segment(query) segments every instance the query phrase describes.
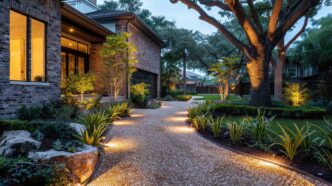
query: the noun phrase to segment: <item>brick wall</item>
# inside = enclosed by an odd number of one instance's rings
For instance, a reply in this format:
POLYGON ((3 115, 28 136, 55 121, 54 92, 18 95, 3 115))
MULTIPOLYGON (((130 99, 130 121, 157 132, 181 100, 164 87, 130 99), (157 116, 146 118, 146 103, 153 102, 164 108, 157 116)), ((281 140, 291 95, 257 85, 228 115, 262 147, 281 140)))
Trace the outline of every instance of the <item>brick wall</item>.
MULTIPOLYGON (((46 0, 2 0, 0 3, 0 57, 0 117, 6 117, 15 116, 17 109, 25 105, 29 106, 38 105, 50 101, 60 99, 61 60, 60 52, 61 52, 60 40, 61 34, 61 26, 60 1, 46 0), (47 23, 47 57, 46 61, 47 65, 46 71, 48 84, 30 85, 19 85, 11 83, 9 79, 9 17, 10 7, 20 12, 31 16, 41 20, 47 23)), ((32 63, 29 59, 27 63, 32 63)))
POLYGON ((128 32, 133 34, 129 41, 135 43, 138 49, 137 57, 139 62, 136 65, 135 64, 136 68, 149 72, 153 73, 158 76, 157 77, 157 97, 160 97, 160 63, 161 47, 152 40, 145 34, 129 23, 128 27, 128 32))

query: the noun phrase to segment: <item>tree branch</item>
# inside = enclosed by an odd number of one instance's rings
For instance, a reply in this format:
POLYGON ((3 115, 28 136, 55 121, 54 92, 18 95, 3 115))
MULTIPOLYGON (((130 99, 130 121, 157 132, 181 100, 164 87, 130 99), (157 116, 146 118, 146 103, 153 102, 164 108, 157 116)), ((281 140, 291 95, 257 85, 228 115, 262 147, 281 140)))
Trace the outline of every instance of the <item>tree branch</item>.
POLYGON ((271 42, 273 39, 273 37, 276 31, 277 26, 279 18, 280 13, 282 8, 282 5, 283 1, 281 0, 276 0, 274 4, 274 9, 273 7, 272 13, 270 17, 268 32, 268 38, 271 42))
POLYGON ((229 7, 237 18, 239 23, 242 27, 243 28, 248 39, 251 44, 257 48, 262 46, 261 38, 260 37, 257 31, 252 24, 248 18, 243 7, 239 1, 240 0, 225 0, 229 7))
POLYGON ((307 26, 309 18, 309 16, 306 16, 302 27, 300 31, 286 44, 284 48, 285 48, 286 51, 294 41, 296 41, 299 36, 302 35, 302 32, 303 34, 307 26))
POLYGON ((254 21, 257 28, 261 34, 264 32, 261 22, 260 22, 258 14, 254 6, 253 0, 247 0, 248 5, 250 10, 252 14, 252 17, 254 21))
POLYGON ((275 33, 272 44, 275 45, 280 41, 282 37, 284 37, 288 30, 302 17, 312 8, 319 4, 320 2, 320 0, 303 0, 299 2, 298 5, 289 10, 280 22, 281 22, 278 27, 275 33))
POLYGON ((231 11, 227 5, 227 4, 222 3, 220 0, 199 0, 200 3, 207 6, 211 7, 215 6, 218 7, 223 10, 227 11, 231 11))
POLYGON ((177 3, 179 1, 188 6, 188 8, 191 8, 198 12, 200 15, 200 19, 214 26, 231 42, 234 46, 238 48, 242 51, 249 57, 251 57, 251 55, 248 47, 234 36, 224 25, 219 22, 214 18, 208 15, 201 7, 191 0, 169 0, 173 3, 177 3))

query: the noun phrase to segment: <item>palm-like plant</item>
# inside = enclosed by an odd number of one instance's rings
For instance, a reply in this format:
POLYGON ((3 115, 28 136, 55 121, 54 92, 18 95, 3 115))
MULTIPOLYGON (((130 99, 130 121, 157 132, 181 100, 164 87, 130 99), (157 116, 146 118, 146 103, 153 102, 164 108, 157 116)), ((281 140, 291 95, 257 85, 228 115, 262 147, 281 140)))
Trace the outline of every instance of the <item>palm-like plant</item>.
POLYGON ((104 109, 105 113, 108 117, 109 122, 112 123, 116 120, 119 119, 121 114, 122 114, 121 109, 118 105, 109 105, 105 110, 104 109))
POLYGON ((198 116, 205 115, 209 114, 212 109, 213 109, 215 105, 214 103, 210 101, 206 101, 206 102, 199 104, 196 106, 188 108, 188 116, 190 120, 192 120, 196 117, 198 116))
POLYGON ((286 127, 284 127, 279 124, 278 125, 282 132, 282 134, 278 134, 278 136, 281 142, 272 144, 273 145, 278 145, 282 147, 282 148, 281 152, 287 156, 290 160, 293 160, 298 151, 298 149, 306 139, 307 138, 313 133, 313 131, 309 131, 305 129, 305 127, 300 128, 295 124, 294 123, 295 131, 295 132, 286 127))
POLYGON ((84 124, 87 130, 83 131, 82 130, 82 135, 80 136, 79 137, 83 143, 90 145, 97 146, 99 146, 101 142, 104 138, 104 134, 108 127, 107 123, 108 119, 107 115, 103 112, 97 112, 89 114, 83 116, 79 118, 80 123, 84 124))
POLYGON ((219 117, 215 119, 210 115, 208 119, 208 123, 211 129, 213 136, 214 138, 215 136, 215 138, 219 136, 222 128, 224 117, 219 117))
POLYGON ((246 123, 243 121, 239 123, 237 122, 229 122, 226 124, 229 131, 227 133, 229 134, 230 138, 233 143, 234 144, 235 144, 242 138, 245 133, 246 129, 246 123))
POLYGON ((249 126, 249 130, 254 139, 256 144, 262 144, 263 138, 265 137, 267 129, 270 123, 274 118, 274 116, 270 118, 269 119, 265 117, 265 112, 262 112, 259 108, 258 113, 258 114, 256 118, 247 117, 243 118, 243 122, 247 124, 249 126))

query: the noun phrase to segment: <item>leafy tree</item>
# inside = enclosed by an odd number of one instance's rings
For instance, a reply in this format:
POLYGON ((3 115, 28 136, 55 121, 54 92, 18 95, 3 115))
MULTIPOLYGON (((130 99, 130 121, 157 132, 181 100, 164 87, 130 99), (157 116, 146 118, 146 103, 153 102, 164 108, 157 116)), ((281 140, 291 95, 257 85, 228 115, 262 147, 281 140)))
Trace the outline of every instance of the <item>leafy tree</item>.
POLYGON ((272 52, 276 45, 283 39, 285 35, 299 19, 306 15, 306 13, 319 4, 320 0, 298 0, 294 1, 272 0, 271 1, 265 0, 264 3, 268 3, 272 8, 271 14, 268 17, 266 26, 263 25, 258 13, 262 1, 258 1, 256 2, 252 0, 243 1, 237 0, 169 0, 174 3, 181 2, 199 13, 202 20, 216 27, 233 45, 244 53, 248 61, 247 66, 251 84, 251 105, 260 106, 271 106, 271 98, 269 80, 269 65, 271 60, 272 52), (239 37, 232 33, 224 23, 222 23, 210 15, 204 7, 215 7, 219 9, 222 17, 232 16, 236 17, 238 23, 247 40, 246 42, 242 42, 239 37))
POLYGON ((76 75, 75 79, 76 79, 75 83, 74 84, 76 91, 80 92, 81 96, 81 103, 83 103, 84 99, 84 93, 88 92, 89 91, 93 91, 94 89, 95 75, 90 73, 88 73, 84 74, 76 75))
POLYGON ((221 101, 225 101, 228 98, 229 94, 229 88, 234 86, 239 83, 239 82, 241 75, 240 71, 241 67, 239 58, 231 58, 227 57, 220 60, 219 59, 219 63, 213 64, 210 70, 212 73, 212 75, 216 77, 219 85, 219 87, 218 87, 221 100, 221 101))
POLYGON ((114 101, 117 101, 118 96, 120 92, 124 87, 123 87, 125 83, 129 84, 131 77, 131 75, 135 70, 133 66, 137 61, 136 54, 137 50, 135 45, 127 40, 132 36, 128 33, 123 32, 123 33, 108 36, 104 42, 103 47, 101 51, 101 55, 104 59, 102 72, 99 75, 99 84, 103 86, 108 92, 110 101, 112 97, 114 101))

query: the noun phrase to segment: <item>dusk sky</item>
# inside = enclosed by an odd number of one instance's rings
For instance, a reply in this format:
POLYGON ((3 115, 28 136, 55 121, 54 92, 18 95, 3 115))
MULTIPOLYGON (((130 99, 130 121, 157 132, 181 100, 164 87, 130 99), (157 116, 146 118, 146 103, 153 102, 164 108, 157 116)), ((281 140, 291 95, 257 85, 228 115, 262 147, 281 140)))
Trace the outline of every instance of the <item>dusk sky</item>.
MULTIPOLYGON (((147 9, 151 11, 153 15, 161 15, 166 16, 169 20, 174 20, 179 28, 185 28, 193 30, 197 30, 205 34, 210 34, 217 31, 216 28, 208 24, 203 21, 199 20, 198 15, 194 10, 189 10, 186 6, 181 3, 173 4, 168 0, 142 0, 143 4, 143 8, 147 9)), ((315 17, 317 18, 325 16, 329 13, 332 13, 332 7, 323 7, 319 12, 319 14, 315 17)), ((217 10, 213 10, 209 11, 218 19, 217 10)), ((299 30, 304 20, 299 21, 299 30)), ((98 3, 102 3, 104 0, 98 0, 98 3)), ((291 33, 287 35, 292 35, 295 33, 291 33)))

